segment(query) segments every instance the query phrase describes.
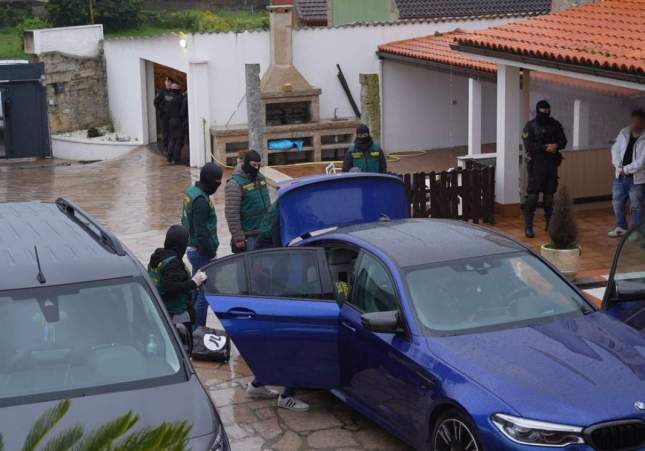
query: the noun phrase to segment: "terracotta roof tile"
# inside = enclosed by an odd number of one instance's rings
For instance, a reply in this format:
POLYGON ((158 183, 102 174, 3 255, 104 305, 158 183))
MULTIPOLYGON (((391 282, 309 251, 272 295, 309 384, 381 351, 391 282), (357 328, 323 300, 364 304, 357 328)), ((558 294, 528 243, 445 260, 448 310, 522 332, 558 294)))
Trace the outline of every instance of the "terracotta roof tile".
MULTIPOLYGON (((388 43, 378 46, 379 52, 385 56, 389 54, 415 59, 421 61, 428 61, 445 65, 449 67, 454 67, 495 75, 497 71, 496 64, 484 61, 471 57, 466 53, 455 50, 450 46, 455 40, 466 39, 474 34, 458 30, 453 32, 433 35, 388 43)), ((623 96, 627 97, 643 95, 641 91, 624 88, 542 72, 531 71, 531 79, 581 89, 588 90, 612 96, 623 96)))
POLYGON ((605 0, 543 16, 532 18, 458 37, 456 41, 465 50, 472 47, 584 66, 611 71, 641 75, 645 73, 645 0, 605 0))
POLYGON ((551 0, 395 0, 396 5, 401 19, 409 18, 458 17, 508 16, 528 16, 548 13, 551 9, 551 0))

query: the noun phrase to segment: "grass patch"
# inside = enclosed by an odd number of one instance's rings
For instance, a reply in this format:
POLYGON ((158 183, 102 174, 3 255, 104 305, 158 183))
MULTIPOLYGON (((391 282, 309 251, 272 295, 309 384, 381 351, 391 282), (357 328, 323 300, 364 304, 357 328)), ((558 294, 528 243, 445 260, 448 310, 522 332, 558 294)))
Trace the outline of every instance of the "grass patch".
POLYGON ((26 59, 28 58, 23 49, 22 37, 15 28, 7 28, 3 29, 0 29, 0 59, 26 59))

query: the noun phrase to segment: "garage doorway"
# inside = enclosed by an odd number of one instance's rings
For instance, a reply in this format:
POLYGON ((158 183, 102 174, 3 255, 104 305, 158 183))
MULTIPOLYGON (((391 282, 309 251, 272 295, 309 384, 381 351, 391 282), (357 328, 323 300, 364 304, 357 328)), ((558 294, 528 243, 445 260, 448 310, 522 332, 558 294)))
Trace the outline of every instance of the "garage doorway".
MULTIPOLYGON (((164 106, 164 96, 159 95, 165 87, 165 82, 168 78, 177 82, 183 95, 187 96, 187 80, 186 73, 170 67, 151 62, 147 62, 148 102, 148 131, 150 144, 155 143, 158 150, 167 156, 168 148, 168 141, 165 135, 168 128, 168 111, 164 106)), ((183 144, 181 152, 181 163, 188 163, 189 159, 188 123, 187 108, 183 120, 182 131, 183 129, 183 144)))

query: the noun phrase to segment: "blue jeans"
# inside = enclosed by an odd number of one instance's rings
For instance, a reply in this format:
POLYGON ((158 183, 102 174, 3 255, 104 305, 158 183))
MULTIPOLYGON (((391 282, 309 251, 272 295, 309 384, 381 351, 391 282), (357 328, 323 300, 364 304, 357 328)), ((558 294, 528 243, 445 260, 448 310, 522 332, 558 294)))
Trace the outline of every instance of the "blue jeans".
MULTIPOLYGON (((195 312, 195 320, 194 329, 205 326, 207 317, 208 304, 202 288, 198 288, 195 292, 193 297, 193 301, 195 312)), ((189 248, 187 251, 187 256, 192 268, 192 273, 193 275, 201 268, 210 262, 209 258, 202 255, 195 248, 189 248)))
POLYGON ((628 226, 625 214, 627 200, 629 199, 631 207, 632 219, 632 224, 637 225, 642 222, 643 196, 643 184, 634 184, 632 175, 622 175, 614 180, 612 190, 612 201, 617 221, 617 226, 627 230, 628 226))

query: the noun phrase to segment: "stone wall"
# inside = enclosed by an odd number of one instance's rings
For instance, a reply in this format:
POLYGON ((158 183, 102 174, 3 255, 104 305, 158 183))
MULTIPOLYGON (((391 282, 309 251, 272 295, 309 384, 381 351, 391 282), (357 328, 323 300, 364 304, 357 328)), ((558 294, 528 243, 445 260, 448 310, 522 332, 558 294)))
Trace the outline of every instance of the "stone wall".
POLYGON ((110 119, 109 114, 107 87, 107 80, 102 50, 97 57, 79 57, 56 52, 43 53, 32 58, 33 62, 44 62, 45 68, 50 128, 52 134, 107 125, 110 119))
POLYGON ((196 9, 201 10, 209 10, 214 11, 220 9, 249 10, 255 10, 264 9, 270 2, 270 0, 144 0, 144 9, 151 10, 157 10, 170 11, 196 9))

